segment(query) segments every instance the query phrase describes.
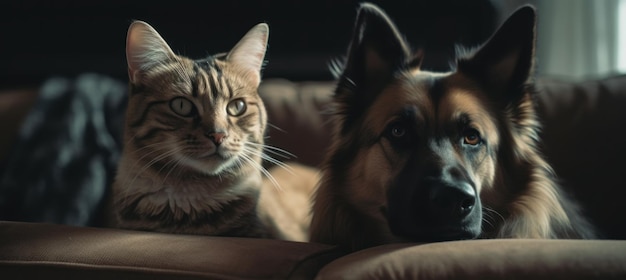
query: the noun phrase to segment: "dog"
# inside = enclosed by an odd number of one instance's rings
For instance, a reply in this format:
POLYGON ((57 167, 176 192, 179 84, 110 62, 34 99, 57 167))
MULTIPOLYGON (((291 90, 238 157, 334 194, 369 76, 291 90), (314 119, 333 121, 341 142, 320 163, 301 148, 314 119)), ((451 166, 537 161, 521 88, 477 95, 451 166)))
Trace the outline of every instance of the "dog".
POLYGON ((482 46, 457 58, 456 69, 447 73, 435 73, 420 69, 423 54, 414 55, 402 35, 384 11, 372 4, 364 3, 359 6, 352 37, 345 60, 340 67, 332 104, 332 122, 334 126, 332 143, 322 167, 322 178, 314 197, 310 233, 311 241, 339 245, 355 250, 395 242, 427 242, 485 238, 592 238, 596 236, 593 226, 583 217, 577 204, 561 190, 550 166, 539 151, 540 123, 535 112, 533 78, 535 44, 536 12, 532 6, 524 6, 515 11, 482 46))

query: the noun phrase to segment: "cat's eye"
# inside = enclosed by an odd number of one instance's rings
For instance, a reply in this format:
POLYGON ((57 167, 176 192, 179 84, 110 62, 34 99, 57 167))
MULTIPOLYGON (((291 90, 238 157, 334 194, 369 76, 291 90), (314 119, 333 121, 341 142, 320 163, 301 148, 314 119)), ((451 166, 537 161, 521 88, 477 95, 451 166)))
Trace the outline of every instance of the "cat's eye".
POLYGON ((466 129, 463 133, 463 138, 464 144, 475 146, 481 143, 482 140, 479 133, 476 129, 466 129))
POLYGON ((227 111, 229 115, 234 116, 239 116, 243 114, 244 114, 247 109, 247 105, 245 101, 242 99, 235 99, 230 102, 227 106, 227 111))
POLYGON ((193 103, 189 100, 185 98, 181 97, 173 98, 170 102, 170 108, 177 114, 184 117, 188 117, 192 115, 194 111, 194 107, 193 103))

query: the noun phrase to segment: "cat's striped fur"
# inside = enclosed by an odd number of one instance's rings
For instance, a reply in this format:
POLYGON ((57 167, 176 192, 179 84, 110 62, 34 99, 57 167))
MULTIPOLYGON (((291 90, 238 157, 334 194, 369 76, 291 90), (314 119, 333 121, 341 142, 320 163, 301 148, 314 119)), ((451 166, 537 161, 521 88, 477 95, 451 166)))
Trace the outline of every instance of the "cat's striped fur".
POLYGON ((256 208, 264 170, 260 164, 263 158, 264 136, 267 120, 264 105, 257 92, 261 78, 260 74, 265 54, 269 31, 267 24, 257 24, 229 52, 197 60, 174 54, 162 37, 146 22, 134 21, 128 31, 126 50, 130 83, 123 152, 109 200, 110 226, 122 228, 163 232, 231 236, 265 237, 268 233, 259 220, 256 208))

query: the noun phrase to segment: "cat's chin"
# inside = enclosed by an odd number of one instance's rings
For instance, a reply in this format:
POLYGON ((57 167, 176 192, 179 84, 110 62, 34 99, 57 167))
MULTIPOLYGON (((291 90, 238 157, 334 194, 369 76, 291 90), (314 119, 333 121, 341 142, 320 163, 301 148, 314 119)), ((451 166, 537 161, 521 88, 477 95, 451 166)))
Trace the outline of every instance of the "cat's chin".
POLYGON ((188 167, 192 169, 200 172, 206 175, 218 175, 231 168, 235 166, 236 158, 233 156, 225 156, 218 153, 211 153, 213 154, 200 155, 200 157, 196 157, 182 156, 179 160, 180 164, 188 167))

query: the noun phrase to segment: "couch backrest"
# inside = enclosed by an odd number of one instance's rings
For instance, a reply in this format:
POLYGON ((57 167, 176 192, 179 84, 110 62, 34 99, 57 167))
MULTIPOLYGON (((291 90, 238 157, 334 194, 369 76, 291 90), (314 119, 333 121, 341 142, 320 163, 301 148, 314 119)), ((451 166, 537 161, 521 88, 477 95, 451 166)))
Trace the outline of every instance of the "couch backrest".
POLYGON ((538 109, 543 122, 543 138, 546 156, 565 187, 583 204, 583 208, 592 219, 600 228, 607 238, 626 239, 626 216, 622 209, 626 192, 626 74, 603 79, 580 82, 569 82, 550 79, 539 80, 538 109))

